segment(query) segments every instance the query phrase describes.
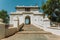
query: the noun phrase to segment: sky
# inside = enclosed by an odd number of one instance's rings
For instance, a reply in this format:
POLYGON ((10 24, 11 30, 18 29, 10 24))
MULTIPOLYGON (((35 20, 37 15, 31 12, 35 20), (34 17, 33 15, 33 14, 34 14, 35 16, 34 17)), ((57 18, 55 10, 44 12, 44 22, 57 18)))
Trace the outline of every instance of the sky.
POLYGON ((25 5, 23 6, 33 6, 37 4, 39 5, 37 6, 41 6, 42 4, 42 2, 46 2, 46 0, 0 0, 0 10, 4 9, 5 10, 9 13, 7 14, 10 14, 10 12, 15 12, 16 11, 15 7, 18 5, 21 6, 25 5))

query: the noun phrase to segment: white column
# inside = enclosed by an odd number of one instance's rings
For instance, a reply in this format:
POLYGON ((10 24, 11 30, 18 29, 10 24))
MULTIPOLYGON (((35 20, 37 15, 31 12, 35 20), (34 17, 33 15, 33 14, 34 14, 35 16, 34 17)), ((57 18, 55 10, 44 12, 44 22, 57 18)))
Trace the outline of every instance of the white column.
POLYGON ((15 19, 14 17, 13 26, 13 27, 17 27, 18 29, 19 23, 19 18, 18 15, 15 19))
POLYGON ((50 21, 46 16, 43 21, 44 23, 43 27, 44 25, 45 29, 46 27, 50 27, 50 21))

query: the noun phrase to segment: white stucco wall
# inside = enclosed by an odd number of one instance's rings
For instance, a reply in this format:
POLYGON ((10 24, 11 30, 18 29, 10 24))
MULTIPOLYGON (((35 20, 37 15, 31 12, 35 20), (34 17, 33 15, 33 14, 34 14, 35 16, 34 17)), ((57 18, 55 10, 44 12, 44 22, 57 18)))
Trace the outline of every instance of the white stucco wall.
POLYGON ((24 24, 24 19, 23 15, 20 15, 19 18, 19 24, 20 26, 23 22, 24 24))
POLYGON ((11 24, 15 27, 17 27, 18 22, 17 19, 17 15, 10 15, 10 24, 11 24))
POLYGON ((17 9, 16 12, 18 13, 22 13, 26 11, 23 9, 17 9))
MULTIPOLYGON (((23 15, 23 12, 21 16, 20 14, 18 15, 11 15, 10 18, 10 24, 14 24, 12 25, 16 24, 17 24, 17 23, 19 19, 19 25, 23 23, 25 24, 25 18, 26 16, 30 16, 30 18, 31 24, 35 24, 40 25, 42 26, 43 22, 43 16, 38 14, 37 16, 35 13, 35 16, 33 12, 32 14, 27 13, 29 14, 24 13, 23 15), (17 18, 18 16, 18 20, 17 18), (16 21, 15 22, 15 20, 16 20, 16 21)), ((16 26, 18 25, 15 25, 16 26)))

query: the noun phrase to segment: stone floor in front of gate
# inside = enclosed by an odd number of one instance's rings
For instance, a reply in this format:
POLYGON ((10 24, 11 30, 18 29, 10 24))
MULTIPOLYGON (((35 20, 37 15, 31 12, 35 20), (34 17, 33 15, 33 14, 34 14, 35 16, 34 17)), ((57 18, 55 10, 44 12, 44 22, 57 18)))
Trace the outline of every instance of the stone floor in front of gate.
POLYGON ((20 34, 18 33, 14 35, 7 38, 1 40, 60 40, 60 37, 58 36, 57 36, 50 34, 20 34))
POLYGON ((22 28, 26 31, 22 31, 18 32, 12 36, 11 36, 7 38, 1 39, 4 40, 60 40, 60 36, 57 36, 50 33, 42 30, 43 29, 36 28, 35 26, 31 25, 26 25, 22 28))

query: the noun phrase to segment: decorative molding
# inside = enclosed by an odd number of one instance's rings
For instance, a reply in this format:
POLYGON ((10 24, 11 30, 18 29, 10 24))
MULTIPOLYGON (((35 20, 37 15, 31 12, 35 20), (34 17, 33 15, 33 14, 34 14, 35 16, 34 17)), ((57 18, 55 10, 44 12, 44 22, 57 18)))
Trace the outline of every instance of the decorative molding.
POLYGON ((23 9, 27 8, 36 9, 40 9, 40 7, 36 6, 17 6, 14 8, 19 9, 23 9))

